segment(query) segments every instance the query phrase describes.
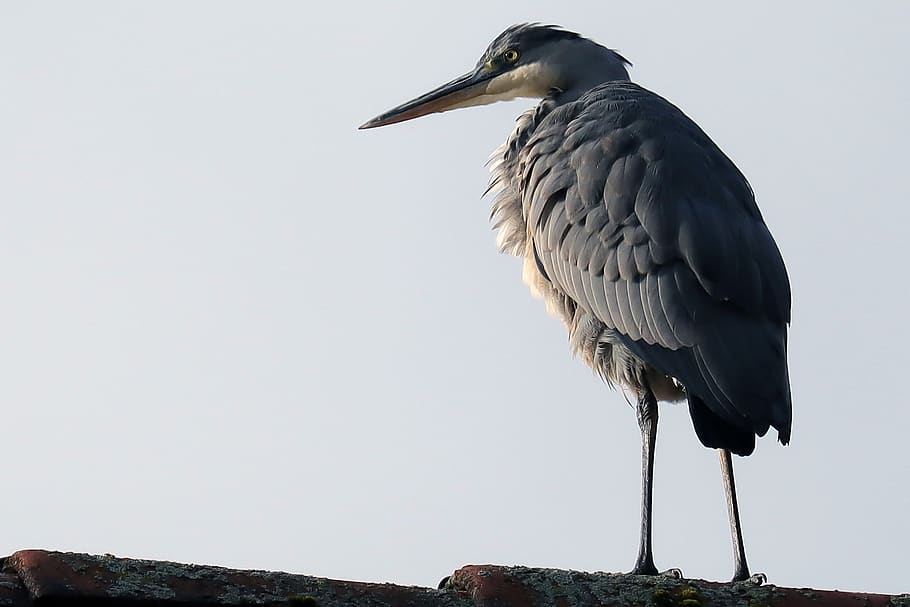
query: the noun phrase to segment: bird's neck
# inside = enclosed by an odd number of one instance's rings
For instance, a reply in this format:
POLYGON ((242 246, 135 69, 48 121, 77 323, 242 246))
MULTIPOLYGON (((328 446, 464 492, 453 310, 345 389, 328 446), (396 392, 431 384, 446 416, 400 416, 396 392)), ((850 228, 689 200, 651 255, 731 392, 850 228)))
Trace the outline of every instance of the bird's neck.
POLYGON ((574 60, 583 69, 566 70, 564 80, 557 85, 559 92, 555 99, 559 105, 574 101, 592 89, 607 82, 616 81, 626 81, 630 80, 627 68, 628 62, 616 52, 586 39, 580 39, 577 44, 581 45, 580 53, 576 52, 574 60), (577 55, 581 55, 580 62, 577 55))

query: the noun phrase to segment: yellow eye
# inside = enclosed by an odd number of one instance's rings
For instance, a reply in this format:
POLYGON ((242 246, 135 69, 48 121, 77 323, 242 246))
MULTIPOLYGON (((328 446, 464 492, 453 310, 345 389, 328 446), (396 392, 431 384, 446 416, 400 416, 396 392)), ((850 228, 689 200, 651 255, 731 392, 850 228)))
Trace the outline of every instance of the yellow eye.
POLYGON ((505 51, 502 55, 503 59, 508 63, 513 63, 517 61, 519 57, 519 53, 513 49, 505 51))

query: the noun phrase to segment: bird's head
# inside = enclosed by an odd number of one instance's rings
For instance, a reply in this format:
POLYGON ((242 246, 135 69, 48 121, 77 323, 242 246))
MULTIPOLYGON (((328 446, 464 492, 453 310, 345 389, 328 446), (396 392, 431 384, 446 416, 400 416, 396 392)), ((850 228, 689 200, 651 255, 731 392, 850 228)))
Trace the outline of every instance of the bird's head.
POLYGON ((578 35, 555 26, 535 24, 520 24, 508 28, 489 45, 473 70, 433 90, 394 108, 361 125, 359 129, 367 129, 401 122, 433 113, 515 99, 521 97, 542 98, 552 93, 563 94, 566 100, 571 100, 598 84, 612 80, 627 80, 629 63, 619 54, 578 35))

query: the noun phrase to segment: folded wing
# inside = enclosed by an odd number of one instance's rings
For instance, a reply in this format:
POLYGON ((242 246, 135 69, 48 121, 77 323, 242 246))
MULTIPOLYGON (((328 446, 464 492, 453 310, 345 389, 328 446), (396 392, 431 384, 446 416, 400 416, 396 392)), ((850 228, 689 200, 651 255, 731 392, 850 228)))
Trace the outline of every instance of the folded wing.
POLYGON ((522 198, 537 259, 549 281, 618 334, 621 341, 638 359, 677 379, 686 387, 696 429, 704 444, 751 453, 755 434, 763 436, 770 426, 777 428, 781 442, 789 441, 791 410, 786 358, 786 334, 790 311, 790 287, 782 258, 760 214, 747 181, 734 165, 693 122, 667 101, 633 83, 607 83, 547 116, 523 150, 522 198), (723 435, 740 437, 723 445, 723 435))

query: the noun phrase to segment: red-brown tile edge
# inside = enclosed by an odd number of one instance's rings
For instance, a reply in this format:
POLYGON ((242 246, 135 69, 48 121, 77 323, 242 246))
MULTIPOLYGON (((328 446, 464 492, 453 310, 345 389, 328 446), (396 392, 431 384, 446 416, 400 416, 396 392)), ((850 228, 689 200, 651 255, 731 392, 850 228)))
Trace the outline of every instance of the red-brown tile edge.
POLYGON ((487 565, 470 565, 457 570, 448 580, 447 587, 471 596, 478 607, 511 606, 543 606, 570 607, 583 606, 618 607, 910 607, 910 595, 891 595, 785 588, 769 585, 758 585, 752 582, 720 583, 660 576, 639 576, 623 574, 589 573, 565 570, 487 565))
POLYGON ((26 590, 29 602, 40 601, 41 605, 74 604, 101 602, 108 606, 170 603, 183 606, 204 605, 279 605, 293 607, 321 607, 406 605, 416 607, 470 607, 474 604, 463 594, 420 587, 344 581, 278 572, 230 569, 219 567, 81 554, 29 550, 16 553, 4 560, 5 572, 16 574, 26 590))
POLYGON ((103 603, 106 607, 174 604, 182 607, 248 605, 299 607, 383 606, 434 607, 810 607, 910 607, 910 597, 775 587, 748 582, 729 584, 693 580, 535 568, 488 565, 466 565, 452 574, 443 590, 387 584, 344 581, 278 572, 230 569, 219 567, 36 550, 27 550, 3 559, 3 570, 0 574, 0 607, 53 607, 103 603))

